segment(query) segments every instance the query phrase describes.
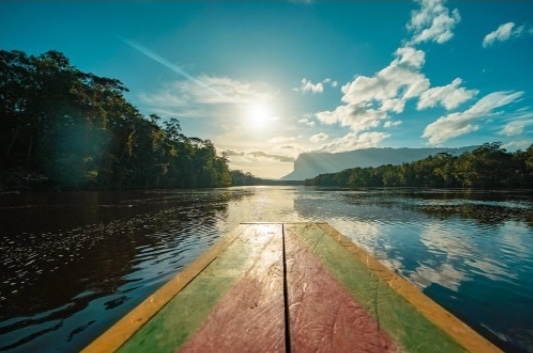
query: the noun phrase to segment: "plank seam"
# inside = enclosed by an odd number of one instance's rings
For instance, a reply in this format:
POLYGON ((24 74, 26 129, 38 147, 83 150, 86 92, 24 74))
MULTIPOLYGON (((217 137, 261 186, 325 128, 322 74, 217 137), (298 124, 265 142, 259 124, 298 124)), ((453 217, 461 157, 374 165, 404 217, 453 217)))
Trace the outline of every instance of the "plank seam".
POLYGON ((285 343, 286 353, 291 353, 291 346, 290 323, 290 316, 288 292, 287 273, 287 258, 286 253, 285 230, 285 224, 282 224, 282 251, 283 273, 283 286, 284 308, 285 330, 285 343))

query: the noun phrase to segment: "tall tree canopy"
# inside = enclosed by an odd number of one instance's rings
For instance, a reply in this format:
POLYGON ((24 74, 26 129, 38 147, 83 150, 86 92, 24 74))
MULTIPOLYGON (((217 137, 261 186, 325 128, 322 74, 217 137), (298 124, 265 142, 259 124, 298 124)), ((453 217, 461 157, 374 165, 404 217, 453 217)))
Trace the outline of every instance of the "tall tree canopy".
POLYGON ((4 170, 24 170, 50 177, 51 184, 66 188, 178 188, 227 186, 231 184, 231 177, 226 158, 217 156, 215 148, 211 141, 188 137, 183 134, 178 120, 174 118, 157 125, 160 119, 155 113, 146 118, 124 98, 124 93, 128 91, 119 80, 106 78, 82 72, 70 64, 69 60, 60 52, 50 51, 38 56, 29 56, 23 52, 0 50, 0 167, 4 170))

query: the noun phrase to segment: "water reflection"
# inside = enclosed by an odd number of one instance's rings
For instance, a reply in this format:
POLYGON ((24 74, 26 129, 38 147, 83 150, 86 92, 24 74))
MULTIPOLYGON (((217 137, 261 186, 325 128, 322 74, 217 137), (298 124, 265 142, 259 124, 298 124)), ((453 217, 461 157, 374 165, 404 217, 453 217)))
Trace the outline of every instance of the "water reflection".
MULTIPOLYGON (((0 320, 1 350, 42 351, 42 346, 52 351, 77 351, 112 322, 129 310, 213 243, 220 234, 216 227, 218 219, 226 217, 227 202, 233 195, 222 193, 144 193, 127 194, 112 207, 108 200, 116 195, 103 197, 81 197, 76 204, 62 202, 69 197, 73 203, 78 195, 60 195, 58 203, 50 206, 50 217, 29 218, 24 222, 3 217, 10 231, 2 234, 2 254, 0 297, 0 320), (32 233, 40 221, 47 232, 32 233), (62 223, 57 208, 67 217, 62 223), (19 233, 14 232, 14 224, 19 224, 19 233), (108 311, 115 313, 109 317, 108 311)), ((48 196, 36 195, 35 203, 26 208, 43 215, 47 210, 45 202, 51 201, 48 196)), ((10 198, 1 205, 8 215, 17 207, 10 198)))
POLYGON ((2 223, 0 282, 0 351, 78 351, 157 288, 208 248, 219 237, 243 222, 326 221, 384 262, 388 266, 421 288, 430 296, 508 351, 524 352, 533 351, 533 197, 522 193, 495 193, 413 190, 380 190, 336 191, 286 187, 241 187, 226 189, 191 191, 158 191, 111 193, 63 193, 0 195, 0 215, 2 223))
POLYGON ((377 190, 362 192, 339 192, 328 194, 326 203, 316 194, 309 196, 303 193, 296 198, 295 207, 305 218, 315 219, 319 215, 353 240, 375 255, 388 266, 421 288, 438 302, 509 352, 531 352, 533 339, 533 279, 533 225, 531 221, 533 213, 532 196, 514 193, 497 193, 493 199, 490 193, 472 193, 413 191, 391 191, 377 190))

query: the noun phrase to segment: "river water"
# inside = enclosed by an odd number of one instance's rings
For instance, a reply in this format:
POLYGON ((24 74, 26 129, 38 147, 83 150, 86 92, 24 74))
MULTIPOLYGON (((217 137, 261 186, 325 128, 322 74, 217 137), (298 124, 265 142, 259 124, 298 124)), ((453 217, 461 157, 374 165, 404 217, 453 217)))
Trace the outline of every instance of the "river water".
POLYGON ((389 190, 322 190, 299 187, 243 187, 238 188, 186 191, 171 191, 36 193, 0 194, 0 257, 0 351, 19 352, 75 352, 81 349, 202 253, 220 237, 242 222, 326 221, 422 290, 429 296, 508 352, 533 352, 533 194, 521 192, 475 192, 395 189, 389 190))

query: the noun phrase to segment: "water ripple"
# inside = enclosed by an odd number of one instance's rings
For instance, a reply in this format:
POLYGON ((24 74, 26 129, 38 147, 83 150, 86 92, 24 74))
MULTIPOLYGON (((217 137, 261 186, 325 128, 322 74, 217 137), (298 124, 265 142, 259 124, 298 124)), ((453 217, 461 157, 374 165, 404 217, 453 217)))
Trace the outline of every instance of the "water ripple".
POLYGON ((221 236, 243 222, 255 221, 272 222, 310 221, 329 223, 391 268, 418 286, 442 305, 505 348, 523 352, 532 338, 533 318, 533 198, 522 195, 401 190, 327 191, 285 187, 252 187, 194 191, 161 191, 114 193, 81 193, 24 197, 25 204, 5 203, 0 205, 0 213, 6 221, 6 231, 1 235, 0 250, 3 257, 0 270, 0 349, 12 352, 33 351, 78 351, 108 327, 201 254, 221 236))

